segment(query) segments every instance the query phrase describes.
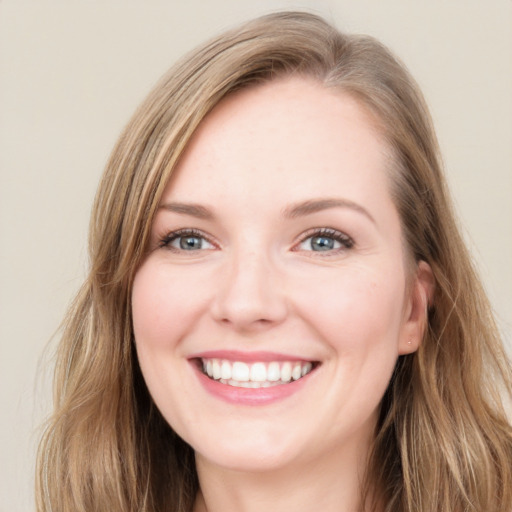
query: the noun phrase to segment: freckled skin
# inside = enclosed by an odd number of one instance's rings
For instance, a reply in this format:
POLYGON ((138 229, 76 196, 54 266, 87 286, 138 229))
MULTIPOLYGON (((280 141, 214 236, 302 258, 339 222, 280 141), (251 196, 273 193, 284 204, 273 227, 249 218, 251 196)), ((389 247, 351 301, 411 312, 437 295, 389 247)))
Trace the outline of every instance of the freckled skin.
POLYGON ((420 326, 414 314, 421 295, 416 284, 408 294, 399 216, 390 196, 384 146, 365 111, 350 97, 302 79, 288 79, 248 89, 226 99, 207 117, 194 136, 162 198, 162 203, 192 203, 204 206, 215 216, 211 219, 160 209, 153 225, 153 249, 135 276, 132 300, 137 354, 150 392, 167 421, 196 450, 199 466, 212 470, 217 467, 247 471, 270 471, 302 464, 319 464, 328 460, 332 470, 353 464, 365 456, 375 426, 376 412, 399 354, 414 350, 418 344, 407 344, 411 337, 421 339, 420 326), (320 362, 301 391, 281 401, 260 407, 232 405, 214 398, 199 383, 188 356, 206 350, 276 351, 320 362), (283 216, 283 210, 301 201, 335 197, 357 204, 375 220, 349 207, 335 207, 291 218, 283 216), (305 234, 316 228, 329 228, 346 234, 354 241, 353 247, 338 247, 330 251, 315 251, 305 234), (171 247, 158 247, 161 238, 178 229, 195 229, 205 236, 202 248, 188 251, 179 248, 178 238, 171 247))

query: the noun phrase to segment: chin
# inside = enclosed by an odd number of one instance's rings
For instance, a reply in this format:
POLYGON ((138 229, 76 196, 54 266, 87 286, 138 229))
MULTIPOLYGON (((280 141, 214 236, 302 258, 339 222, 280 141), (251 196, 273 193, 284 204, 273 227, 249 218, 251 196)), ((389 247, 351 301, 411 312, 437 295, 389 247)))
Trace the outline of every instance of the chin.
POLYGON ((276 439, 269 440, 267 436, 262 436, 250 443, 250 439, 240 439, 233 442, 233 438, 212 440, 197 444, 195 451, 197 460, 207 460, 209 465, 214 465, 231 471, 248 472, 267 472, 281 469, 296 462, 300 455, 300 451, 276 439))
POLYGON ((293 457, 283 456, 283 454, 269 453, 259 453, 254 450, 249 450, 243 453, 230 451, 219 453, 215 453, 203 455, 196 452, 196 458, 199 460, 207 460, 209 465, 213 465, 225 470, 238 472, 251 473, 265 473, 277 471, 291 465, 293 461, 293 457))

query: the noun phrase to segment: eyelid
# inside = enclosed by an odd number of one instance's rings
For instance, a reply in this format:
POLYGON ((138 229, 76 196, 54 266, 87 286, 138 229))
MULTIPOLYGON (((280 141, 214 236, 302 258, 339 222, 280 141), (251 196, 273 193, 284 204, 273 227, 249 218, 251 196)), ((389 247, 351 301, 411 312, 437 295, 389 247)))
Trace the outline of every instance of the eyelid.
MULTIPOLYGON (((218 249, 218 244, 213 240, 211 236, 202 231, 195 228, 180 228, 180 229, 168 231, 162 236, 158 236, 158 248, 166 248, 173 251, 178 252, 189 252, 175 248, 170 245, 172 242, 178 238, 188 236, 201 238, 218 249)), ((189 251, 192 252, 200 252, 198 251, 189 251)))
MULTIPOLYGON (((302 250, 298 247, 307 240, 316 236, 331 238, 339 242, 342 246, 341 248, 325 251, 323 255, 328 256, 326 255, 344 251, 352 248, 355 244, 353 238, 338 229, 326 227, 319 228, 312 228, 301 234, 291 250, 297 251, 302 250)), ((323 251, 304 251, 307 252, 316 252, 322 254, 323 251)))
MULTIPOLYGON (((318 227, 316 228, 311 228, 301 234, 293 244, 292 251, 300 251, 300 245, 310 238, 316 237, 322 237, 331 238, 340 243, 343 247, 326 251, 324 255, 342 252, 352 248, 355 244, 354 240, 347 234, 337 229, 328 227, 318 227)), ((203 249, 196 251, 187 251, 175 248, 170 245, 174 240, 180 237, 188 236, 201 238, 216 248, 219 248, 219 244, 208 234, 196 228, 182 228, 174 230, 168 231, 164 234, 158 237, 158 248, 167 248, 176 252, 198 252, 209 249, 203 249)), ((315 252, 322 253, 322 251, 303 251, 306 252, 315 252)))

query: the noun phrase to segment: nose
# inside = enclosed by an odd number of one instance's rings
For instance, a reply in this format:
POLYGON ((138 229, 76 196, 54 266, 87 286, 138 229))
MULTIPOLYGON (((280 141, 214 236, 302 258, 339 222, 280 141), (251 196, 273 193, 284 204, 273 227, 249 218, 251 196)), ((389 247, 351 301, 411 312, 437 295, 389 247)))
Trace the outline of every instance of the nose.
POLYGON ((239 331, 258 331, 281 323, 286 317, 288 308, 283 288, 282 276, 270 258, 253 251, 233 256, 225 262, 225 271, 219 274, 219 286, 212 305, 212 314, 215 320, 226 324, 239 331))

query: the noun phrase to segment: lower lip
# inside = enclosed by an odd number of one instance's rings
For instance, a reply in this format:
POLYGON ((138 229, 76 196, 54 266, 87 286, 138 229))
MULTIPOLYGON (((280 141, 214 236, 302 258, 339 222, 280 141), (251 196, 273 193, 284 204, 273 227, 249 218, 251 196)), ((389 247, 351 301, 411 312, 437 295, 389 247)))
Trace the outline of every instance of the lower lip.
POLYGON ((209 378, 194 365, 193 366, 199 380, 207 392, 219 399, 232 404, 255 406, 262 405, 267 405, 278 401, 283 400, 300 391, 308 380, 310 373, 296 381, 284 384, 267 387, 255 388, 246 388, 231 386, 209 378))

